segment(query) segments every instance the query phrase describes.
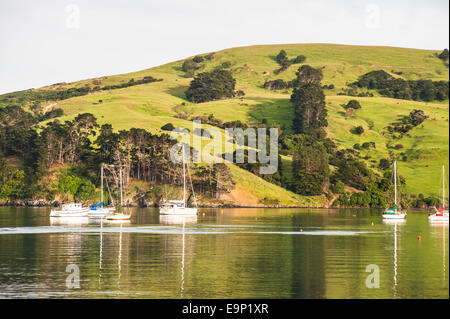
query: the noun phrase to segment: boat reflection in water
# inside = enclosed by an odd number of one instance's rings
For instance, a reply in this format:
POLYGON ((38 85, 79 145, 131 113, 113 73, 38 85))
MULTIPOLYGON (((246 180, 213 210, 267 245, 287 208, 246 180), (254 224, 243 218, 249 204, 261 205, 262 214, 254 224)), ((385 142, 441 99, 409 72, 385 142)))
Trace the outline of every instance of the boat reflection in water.
POLYGON ((86 217, 66 217, 68 218, 60 217, 50 217, 50 225, 53 226, 61 226, 65 225, 76 226, 83 226, 89 224, 89 219, 86 215, 86 217))
POLYGON ((192 224, 197 222, 197 215, 160 215, 159 218, 160 224, 180 224, 178 225, 192 224))
POLYGON ((447 263, 446 254, 447 245, 446 237, 446 233, 448 230, 449 225, 448 221, 442 221, 440 222, 436 221, 430 224, 433 228, 432 234, 436 236, 434 237, 442 236, 442 269, 444 288, 446 283, 449 283, 446 279, 446 261, 447 263))
MULTIPOLYGON (((181 253, 180 276, 180 297, 183 298, 184 289, 185 281, 185 265, 186 245, 185 224, 195 224, 197 221, 197 215, 160 215, 159 218, 161 224, 182 225, 181 242, 181 253)), ((192 243, 190 244, 191 248, 192 248, 192 243)))
POLYGON ((398 245, 397 230, 398 226, 401 226, 406 224, 406 220, 404 219, 383 219, 383 224, 387 225, 391 225, 393 226, 394 240, 394 248, 393 257, 394 273, 393 277, 394 285, 394 297, 398 296, 397 295, 397 287, 398 283, 397 279, 398 273, 398 245))

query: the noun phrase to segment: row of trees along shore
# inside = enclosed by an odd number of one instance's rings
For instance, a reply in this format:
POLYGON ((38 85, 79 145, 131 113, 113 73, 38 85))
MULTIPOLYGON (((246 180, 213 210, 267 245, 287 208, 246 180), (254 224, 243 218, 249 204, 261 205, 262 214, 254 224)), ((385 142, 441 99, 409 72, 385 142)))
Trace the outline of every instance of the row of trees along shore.
MULTIPOLYGON (((182 185, 181 166, 171 161, 169 152, 174 143, 167 134, 155 135, 145 130, 136 128, 114 132, 110 123, 99 126, 95 117, 89 113, 80 114, 73 120, 62 123, 55 120, 38 129, 35 127, 36 121, 31 114, 17 106, 0 109, 0 199, 14 201, 33 198, 53 199, 68 191, 78 198, 89 199, 94 198, 95 185, 99 180, 99 170, 101 163, 122 167, 125 186, 128 186, 132 179, 160 185, 182 185), (20 163, 14 166, 8 164, 15 158, 20 163), (78 185, 75 190, 64 184, 74 184, 78 185)), ((194 185, 202 195, 215 198, 233 189, 234 183, 229 168, 224 164, 216 164, 212 166, 193 166, 192 176, 194 185)))

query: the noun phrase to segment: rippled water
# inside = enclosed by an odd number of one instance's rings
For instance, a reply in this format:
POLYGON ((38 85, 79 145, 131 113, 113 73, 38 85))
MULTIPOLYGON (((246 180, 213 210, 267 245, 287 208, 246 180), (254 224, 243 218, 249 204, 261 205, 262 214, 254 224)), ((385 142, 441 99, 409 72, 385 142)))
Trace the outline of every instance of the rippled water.
POLYGON ((156 209, 131 209, 133 219, 128 222, 100 222, 82 218, 72 219, 50 218, 47 208, 4 208, 0 209, 0 298, 230 298, 449 298, 448 243, 448 224, 429 224, 425 211, 410 211, 405 222, 383 222, 379 210, 275 209, 200 209, 198 218, 160 217, 156 209), (79 268, 80 289, 66 287, 66 280, 70 273, 66 272, 66 267, 73 264, 79 268), (366 271, 367 265, 376 265, 379 269, 380 287, 368 289, 365 280, 371 273, 366 271))

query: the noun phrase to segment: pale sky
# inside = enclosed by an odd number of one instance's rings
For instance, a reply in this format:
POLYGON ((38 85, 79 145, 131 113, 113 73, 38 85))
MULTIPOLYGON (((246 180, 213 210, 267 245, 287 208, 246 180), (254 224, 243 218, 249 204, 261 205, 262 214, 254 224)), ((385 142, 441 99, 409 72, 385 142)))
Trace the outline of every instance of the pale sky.
POLYGON ((137 71, 194 55, 239 46, 262 44, 307 43, 330 43, 368 45, 380 45, 440 50, 449 47, 449 0, 340 0, 221 0, 150 0, 146 1, 130 0, 39 0, 0 0, 0 93, 39 87, 59 82, 67 82, 100 76, 137 71))

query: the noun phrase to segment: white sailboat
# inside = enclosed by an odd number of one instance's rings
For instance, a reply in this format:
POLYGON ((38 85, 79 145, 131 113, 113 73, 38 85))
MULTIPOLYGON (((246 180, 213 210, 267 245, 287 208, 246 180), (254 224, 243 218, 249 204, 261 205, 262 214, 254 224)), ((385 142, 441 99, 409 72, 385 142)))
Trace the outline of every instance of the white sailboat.
MULTIPOLYGON (((106 216, 106 220, 113 221, 125 221, 130 220, 131 215, 130 214, 126 214, 122 212, 113 212, 106 216)), ((122 210, 123 208, 123 184, 122 169, 120 168, 119 176, 120 180, 120 206, 122 210)))
MULTIPOLYGON (((160 215, 197 215, 198 207, 187 207, 186 188, 186 177, 185 148, 183 144, 182 153, 183 177, 183 200, 170 200, 162 204, 159 211, 160 215)), ((194 200, 196 204, 195 193, 193 192, 194 200)), ((190 178, 191 184, 192 187, 192 180, 190 178)), ((191 177, 189 173, 189 178, 191 177)), ((193 191, 193 186, 191 190, 193 191)))
MULTIPOLYGON (((104 193, 103 189, 104 171, 103 162, 101 165, 101 194, 100 203, 96 205, 92 205, 90 206, 90 210, 87 215, 91 218, 103 218, 107 215, 115 211, 115 207, 105 207, 104 204, 104 193)), ((109 195, 112 203, 114 203, 114 202, 109 191, 109 195)))
POLYGON ((428 216, 430 222, 449 222, 449 211, 445 206, 445 167, 443 164, 442 169, 442 174, 443 174, 442 178, 443 182, 442 189, 442 207, 441 209, 437 209, 434 213, 429 214, 429 218, 428 216))
POLYGON ((395 194, 394 207, 387 208, 383 213, 382 216, 385 219, 403 219, 407 216, 406 211, 402 211, 398 209, 397 202, 397 168, 396 161, 394 161, 394 192, 395 194))

